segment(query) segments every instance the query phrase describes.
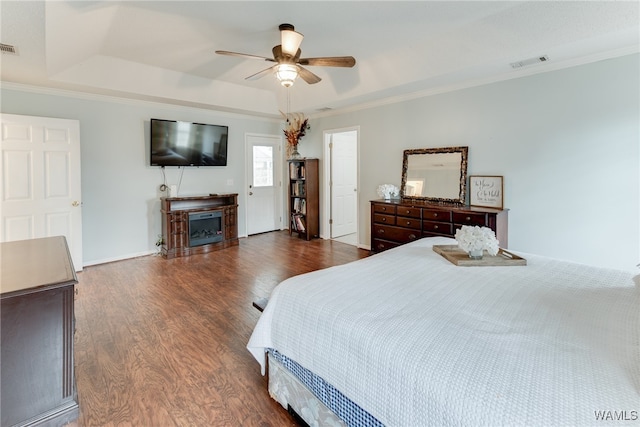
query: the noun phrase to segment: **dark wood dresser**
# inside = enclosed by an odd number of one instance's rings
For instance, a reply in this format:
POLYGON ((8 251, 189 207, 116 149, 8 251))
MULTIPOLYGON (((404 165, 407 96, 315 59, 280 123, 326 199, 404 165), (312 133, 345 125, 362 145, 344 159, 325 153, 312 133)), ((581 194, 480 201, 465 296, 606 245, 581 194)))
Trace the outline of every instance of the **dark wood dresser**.
POLYGON ((371 252, 380 252, 425 237, 440 236, 451 237, 455 236, 455 231, 465 225, 487 226, 495 232, 501 248, 508 248, 508 210, 504 209, 481 208, 464 205, 424 202, 413 200, 381 200, 371 201, 371 252))
POLYGON ((65 238, 61 236, 46 238, 0 243, 1 271, 0 275, 1 345, 0 373, 1 391, 1 426, 62 426, 78 418, 79 411, 74 373, 74 286, 77 280, 65 238))

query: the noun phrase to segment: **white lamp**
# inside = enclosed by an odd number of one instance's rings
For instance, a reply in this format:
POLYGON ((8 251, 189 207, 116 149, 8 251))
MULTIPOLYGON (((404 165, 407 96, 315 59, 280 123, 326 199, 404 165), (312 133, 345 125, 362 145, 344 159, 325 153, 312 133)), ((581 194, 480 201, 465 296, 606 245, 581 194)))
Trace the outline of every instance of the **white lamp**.
POLYGON ((276 78, 280 81, 281 85, 285 87, 290 87, 298 76, 298 67, 293 64, 281 64, 275 67, 275 72, 276 78))

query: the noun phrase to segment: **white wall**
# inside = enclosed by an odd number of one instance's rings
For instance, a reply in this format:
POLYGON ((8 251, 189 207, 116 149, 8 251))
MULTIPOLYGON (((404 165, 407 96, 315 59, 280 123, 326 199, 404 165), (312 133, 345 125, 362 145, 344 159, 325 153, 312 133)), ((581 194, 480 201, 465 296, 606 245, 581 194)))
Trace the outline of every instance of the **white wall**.
MULTIPOLYGON (((640 260, 640 58, 637 54, 596 63, 332 116, 311 119, 311 129, 298 148, 304 156, 322 158, 322 131, 360 126, 360 146, 359 243, 368 247, 370 239, 369 201, 377 198, 375 188, 382 183, 400 184, 403 149, 469 145, 469 175, 504 175, 505 205, 509 210, 509 248, 603 266, 632 269, 640 260)), ((81 122, 84 255, 87 264, 152 252, 160 227, 158 187, 162 182, 159 168, 148 167, 148 120, 152 117, 230 125, 228 167, 185 170, 181 195, 229 192, 240 193, 239 234, 246 234, 244 209, 245 201, 244 133, 282 135, 280 122, 152 103, 47 94, 5 87, 2 91, 2 112, 75 119, 81 122)), ((167 168, 168 184, 177 184, 179 171, 167 168)))
POLYGON ((167 195, 158 190, 163 181, 160 167, 149 167, 149 118, 159 118, 225 125, 229 125, 228 162, 227 167, 185 168, 165 168, 167 184, 178 184, 181 172, 184 171, 179 195, 203 195, 211 193, 239 193, 239 235, 246 235, 245 212, 245 133, 253 133, 281 135, 281 123, 277 121, 170 105, 122 100, 104 97, 36 93, 30 90, 2 87, 2 112, 7 113, 73 119, 80 120, 83 218, 83 257, 86 265, 155 252, 157 236, 161 232, 160 197, 167 195))
POLYGON ((318 118, 311 120, 312 129, 298 149, 305 156, 322 156, 322 130, 360 125, 360 169, 359 230, 360 244, 367 247, 370 243, 370 216, 369 201, 377 198, 375 190, 379 184, 390 183, 400 186, 403 149, 469 145, 469 175, 503 175, 505 188, 504 204, 509 210, 509 245, 512 249, 597 265, 619 268, 633 268, 640 260, 640 118, 639 55, 631 55, 619 58, 571 68, 343 114, 318 118))

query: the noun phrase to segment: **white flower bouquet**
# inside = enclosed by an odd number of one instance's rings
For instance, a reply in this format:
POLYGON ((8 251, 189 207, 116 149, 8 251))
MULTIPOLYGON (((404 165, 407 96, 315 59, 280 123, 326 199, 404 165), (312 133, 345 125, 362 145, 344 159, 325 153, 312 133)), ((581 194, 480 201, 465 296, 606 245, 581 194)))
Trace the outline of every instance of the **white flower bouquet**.
POLYGON ((494 231, 487 227, 471 226, 462 226, 462 228, 458 229, 455 234, 455 238, 460 248, 466 252, 475 252, 485 250, 491 255, 495 256, 499 250, 499 243, 495 235, 494 231))
POLYGON ((389 199, 392 197, 396 197, 399 193, 399 189, 395 185, 389 184, 382 184, 377 187, 377 192, 378 196, 385 199, 389 199))

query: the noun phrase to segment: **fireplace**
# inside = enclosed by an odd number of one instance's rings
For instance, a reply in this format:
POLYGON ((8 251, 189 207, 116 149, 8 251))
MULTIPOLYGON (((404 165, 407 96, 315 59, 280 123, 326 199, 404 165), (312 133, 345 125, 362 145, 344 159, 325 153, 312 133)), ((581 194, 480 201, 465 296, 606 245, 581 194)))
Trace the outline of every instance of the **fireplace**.
POLYGON ((191 247, 200 246, 212 243, 223 241, 222 222, 222 211, 214 211, 212 212, 199 212, 189 213, 189 239, 188 246, 191 247))

